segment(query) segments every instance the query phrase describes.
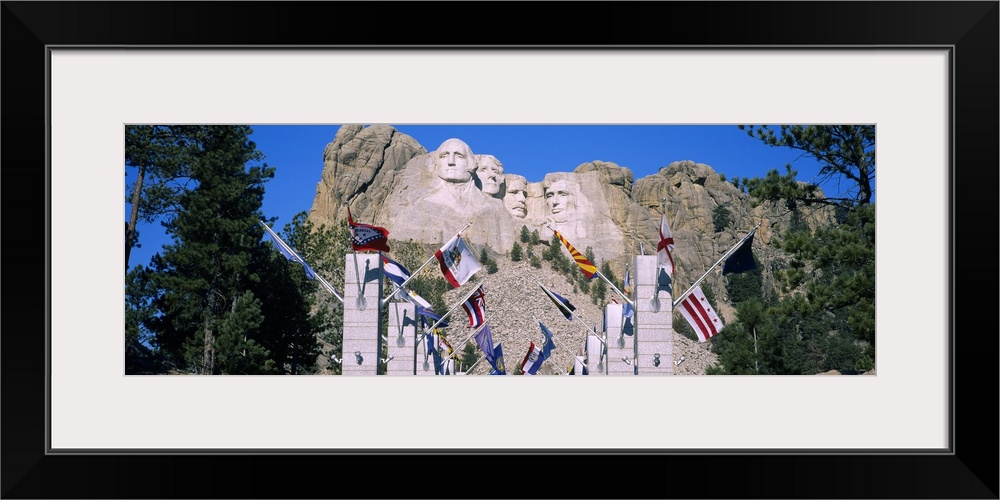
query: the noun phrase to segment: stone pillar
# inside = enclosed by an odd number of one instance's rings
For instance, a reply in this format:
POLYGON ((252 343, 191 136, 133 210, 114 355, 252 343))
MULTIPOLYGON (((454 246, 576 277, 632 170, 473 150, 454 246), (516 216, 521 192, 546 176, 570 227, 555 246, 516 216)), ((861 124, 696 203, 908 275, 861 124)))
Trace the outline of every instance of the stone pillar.
POLYGON ((418 338, 416 359, 415 364, 416 375, 419 376, 435 375, 435 371, 433 353, 430 352, 427 347, 427 340, 423 337, 424 333, 420 333, 418 338))
POLYGON ((606 305, 605 314, 607 350, 606 369, 608 375, 634 375, 633 363, 634 351, 633 336, 622 336, 622 321, 623 305, 613 303, 606 305))
POLYGON ((389 359, 386 370, 386 375, 415 375, 417 367, 417 320, 415 316, 415 306, 408 302, 391 302, 386 305, 388 312, 388 320, 387 339, 389 359))
POLYGON ((587 365, 588 375, 595 375, 602 376, 607 375, 607 370, 603 364, 607 362, 606 358, 602 363, 601 357, 603 354, 603 346, 597 334, 589 334, 587 338, 587 365))
POLYGON ((673 375, 673 362, 672 295, 665 290, 657 291, 657 256, 635 256, 634 264, 635 288, 635 332, 638 375, 673 375), (651 301, 655 293, 659 300, 659 309, 655 312, 651 301))
POLYGON ((345 255, 345 270, 343 336, 342 375, 379 375, 379 361, 381 349, 381 323, 380 304, 382 279, 381 262, 377 254, 356 253, 357 273, 355 267, 355 254, 349 253, 345 255), (358 296, 364 296, 365 306, 363 310, 358 304, 358 296))

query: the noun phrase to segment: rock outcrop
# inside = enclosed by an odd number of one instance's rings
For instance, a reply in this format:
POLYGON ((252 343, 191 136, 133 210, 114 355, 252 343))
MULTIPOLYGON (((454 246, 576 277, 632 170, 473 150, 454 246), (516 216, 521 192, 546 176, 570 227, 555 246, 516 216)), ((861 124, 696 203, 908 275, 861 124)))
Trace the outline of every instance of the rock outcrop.
MULTIPOLYGON (((509 252, 522 227, 538 231, 543 242, 550 241, 553 227, 582 252, 592 248, 597 266, 607 262, 619 278, 624 275, 625 264, 638 254, 652 255, 657 249, 662 202, 674 240, 675 294, 687 289, 748 231, 759 224, 753 248, 766 284, 771 284, 773 270, 784 266, 785 254, 768 243, 793 223, 815 227, 832 221, 832 210, 818 207, 795 215, 783 205, 762 204, 754 207, 749 197, 709 166, 688 160, 674 161, 650 176, 634 179, 632 170, 607 161, 593 161, 579 165, 571 172, 548 172, 541 182, 529 182, 515 172, 503 172, 503 158, 494 158, 489 151, 471 151, 458 137, 430 150, 388 125, 344 125, 324 151, 322 173, 308 218, 317 225, 345 219, 348 205, 355 219, 390 229, 390 239, 438 247, 470 222, 474 223, 462 234, 477 252, 485 246, 501 257, 509 252), (715 219, 717 206, 728 213, 729 222, 718 228, 715 219), (491 166, 477 173, 476 166, 490 160, 491 166)), ((712 288, 718 301, 716 308, 726 322, 735 320, 735 312, 729 303, 720 271, 707 275, 701 288, 712 288)))

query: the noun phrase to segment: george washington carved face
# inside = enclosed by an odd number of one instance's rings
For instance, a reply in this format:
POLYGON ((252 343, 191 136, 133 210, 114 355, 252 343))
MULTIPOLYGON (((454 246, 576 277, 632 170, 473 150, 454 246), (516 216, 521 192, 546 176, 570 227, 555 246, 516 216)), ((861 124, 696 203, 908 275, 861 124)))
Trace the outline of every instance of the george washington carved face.
POLYGON ((443 180, 447 182, 464 183, 472 180, 472 173, 477 166, 471 150, 466 143, 458 139, 453 138, 444 141, 434 153, 435 173, 443 180))

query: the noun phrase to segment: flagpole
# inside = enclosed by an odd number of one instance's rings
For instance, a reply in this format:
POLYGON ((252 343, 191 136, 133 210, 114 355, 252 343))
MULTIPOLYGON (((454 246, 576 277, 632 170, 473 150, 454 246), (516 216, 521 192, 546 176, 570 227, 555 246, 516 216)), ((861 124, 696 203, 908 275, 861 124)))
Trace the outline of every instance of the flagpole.
MULTIPOLYGON (((550 295, 551 292, 540 283, 537 280, 536 282, 551 299, 556 302, 559 308, 568 312, 569 312, 572 317, 578 319, 582 326, 586 327, 588 331, 588 335, 592 331, 597 331, 589 325, 582 319, 571 310, 567 308, 559 301, 550 295)), ((603 343, 605 342, 599 336, 598 339, 603 343)))
MULTIPOLYGON (((555 333, 551 332, 551 330, 549 330, 551 334, 552 339, 561 347, 565 350, 572 353, 573 351, 569 349, 556 337, 555 333)), ((533 319, 540 325, 542 325, 542 323, 533 316, 533 319)))
MULTIPOLYGON (((595 266, 595 271, 593 274, 598 276, 602 279, 616 292, 625 300, 629 303, 634 305, 634 302, 630 299, 615 286, 608 278, 603 275, 599 269, 596 269, 596 263, 595 266)), ((555 233, 558 232, 548 223, 544 224, 551 230, 555 233)))
MULTIPOLYGON (((267 224, 259 220, 259 222, 266 230, 272 238, 272 240, 291 254, 296 256, 298 258, 298 262, 304 266, 307 266, 303 258, 277 235, 267 224)), ((344 302, 343 296, 337 292, 335 288, 331 285, 321 276, 313 270, 313 274, 320 283, 336 298, 342 303, 344 302)))
MULTIPOLYGON (((433 254, 430 258, 407 278, 399 287, 402 288, 411 280, 422 270, 434 260, 437 257, 433 254)), ((474 223, 470 220, 465 227, 459 231, 456 235, 460 235, 474 223)))
POLYGON ((471 372, 472 368, 479 364, 478 363, 484 359, 485 359, 485 355, 478 358, 473 364, 466 369, 466 373, 467 373, 471 372))
POLYGON ((697 285, 707 277, 709 273, 733 253, 739 248, 742 243, 752 235, 760 225, 759 222, 751 231, 735 244, 699 278, 682 294, 673 302, 673 307, 675 307, 685 298, 690 294, 697 285))
POLYGON ((634 301, 632 300, 621 291, 607 278, 599 270, 594 273, 599 276, 616 292, 626 301, 630 304, 634 306, 634 301))
POLYGON ((317 278, 329 292, 343 304, 344 300, 343 296, 337 292, 335 288, 331 285, 320 275, 316 274, 317 278))
POLYGON ((435 322, 430 328, 432 332, 438 325, 444 321, 444 319, 460 306, 466 302, 476 291, 486 283, 484 280, 480 285, 476 287, 473 291, 468 294, 460 301, 448 311, 442 315, 440 319, 435 322))
MULTIPOLYGON (((364 310, 366 307, 366 299, 364 296, 362 289, 362 283, 360 279, 357 256, 357 252, 354 247, 354 240, 353 221, 349 221, 350 233, 349 237, 352 249, 353 261, 357 282, 358 296, 356 300, 356 305, 359 310, 364 310)), ((349 218, 352 219, 350 216, 349 205, 347 207, 349 218)))
POLYGON ((464 348, 464 345, 483 329, 487 324, 484 320, 484 323, 474 330, 473 333, 466 338, 460 343, 458 347, 453 348, 456 352, 464 348))

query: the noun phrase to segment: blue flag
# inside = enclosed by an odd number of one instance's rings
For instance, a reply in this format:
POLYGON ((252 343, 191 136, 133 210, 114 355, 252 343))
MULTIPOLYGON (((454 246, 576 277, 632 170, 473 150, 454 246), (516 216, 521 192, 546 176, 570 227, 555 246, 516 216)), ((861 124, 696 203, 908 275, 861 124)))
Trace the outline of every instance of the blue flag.
POLYGON ((542 332, 545 338, 545 342, 542 347, 541 354, 542 361, 551 356, 551 352, 554 348, 554 341, 551 332, 540 322, 539 322, 542 332))
POLYGON ((739 273, 746 271, 755 269, 757 267, 752 250, 753 238, 756 228, 749 233, 747 238, 740 244, 739 248, 726 259, 722 271, 723 275, 739 273))
MULTIPOLYGON (((438 321, 443 318, 430 309, 422 307, 416 307, 416 314, 424 318, 431 320, 431 324, 438 321)), ((447 321, 441 321, 439 327, 443 328, 448 326, 447 321)))
POLYGON ((572 320, 573 315, 572 313, 576 308, 568 300, 543 286, 540 285, 548 297, 556 304, 560 311, 568 320, 572 320))
POLYGON ((487 323, 474 335, 475 341, 483 352, 488 363, 495 368, 494 361, 495 357, 492 337, 489 324, 487 323))
POLYGON ((504 359, 503 358, 502 345, 499 343, 497 343, 493 350, 494 356, 493 371, 491 371, 490 375, 506 375, 504 359))
POLYGON ((263 221, 259 221, 271 237, 278 251, 289 260, 301 264, 308 278, 319 282, 322 287, 342 301, 344 297, 328 282, 323 277, 318 275, 306 262, 301 256, 286 243, 268 226, 263 221))

